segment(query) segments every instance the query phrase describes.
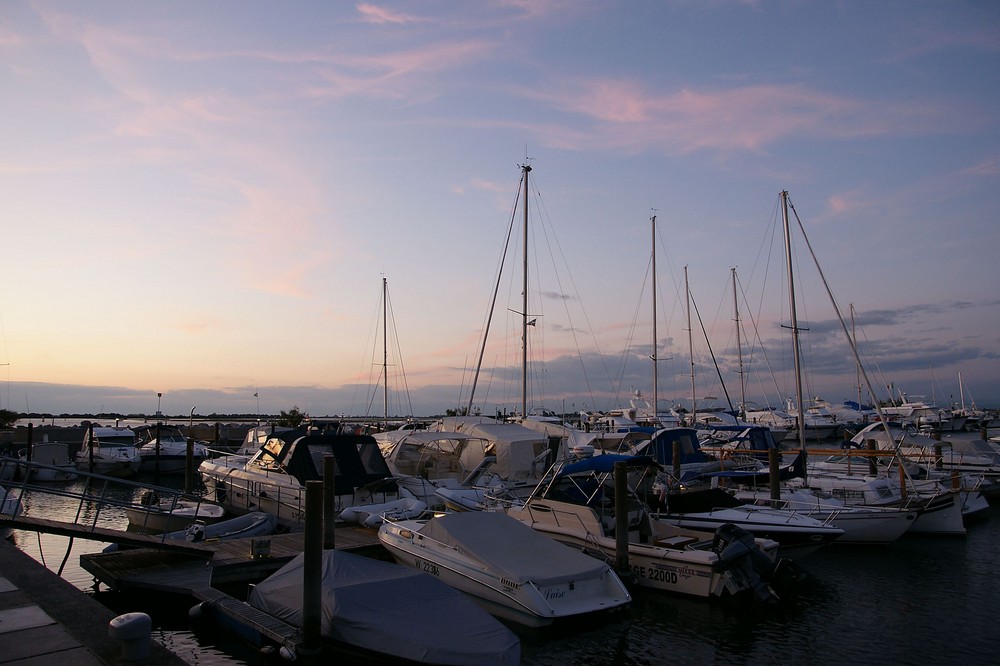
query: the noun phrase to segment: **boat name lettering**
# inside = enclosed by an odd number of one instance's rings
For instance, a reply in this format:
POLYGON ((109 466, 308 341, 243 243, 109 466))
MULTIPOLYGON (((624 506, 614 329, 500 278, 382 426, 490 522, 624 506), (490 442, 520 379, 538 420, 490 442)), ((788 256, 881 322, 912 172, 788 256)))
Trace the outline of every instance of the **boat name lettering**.
POLYGON ((655 568, 636 565, 633 568, 633 573, 639 578, 649 579, 648 580, 670 584, 676 584, 679 580, 676 572, 659 568, 655 568))
POLYGON ((435 576, 440 576, 439 568, 437 564, 423 560, 417 559, 415 562, 417 568, 423 571, 431 574, 435 576))
POLYGON ((566 595, 566 591, 564 588, 552 589, 551 588, 546 590, 544 596, 546 600, 563 599, 566 595))

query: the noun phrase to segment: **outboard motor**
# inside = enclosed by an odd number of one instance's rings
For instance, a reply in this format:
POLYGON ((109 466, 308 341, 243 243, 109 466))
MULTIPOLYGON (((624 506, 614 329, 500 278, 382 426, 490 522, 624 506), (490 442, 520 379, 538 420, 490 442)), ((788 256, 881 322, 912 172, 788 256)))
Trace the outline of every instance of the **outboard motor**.
POLYGON ((776 564, 760 551, 751 533, 731 523, 726 523, 717 529, 714 536, 712 549, 719 557, 725 569, 743 580, 747 586, 751 587, 760 601, 777 602, 778 597, 768 584, 776 568, 776 564))

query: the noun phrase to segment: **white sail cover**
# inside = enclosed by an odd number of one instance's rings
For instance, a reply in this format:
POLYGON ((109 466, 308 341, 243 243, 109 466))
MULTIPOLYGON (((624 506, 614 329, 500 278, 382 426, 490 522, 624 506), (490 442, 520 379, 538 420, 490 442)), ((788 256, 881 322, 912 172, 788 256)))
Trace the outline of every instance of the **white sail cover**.
MULTIPOLYGON (((326 550, 323 555, 321 632, 324 638, 384 654, 426 663, 464 665, 479 664, 516 666, 520 660, 520 643, 517 636, 465 596, 428 574, 398 565, 340 551, 326 550)), ((302 627, 303 581, 304 555, 300 554, 253 589, 248 600, 251 605, 293 626, 302 627)))
POLYGON ((445 514, 429 521, 421 530, 421 534, 451 546, 483 563, 488 569, 509 580, 519 583, 531 581, 540 586, 553 585, 568 581, 600 577, 608 567, 606 563, 556 541, 504 513, 494 512, 470 511, 445 514))

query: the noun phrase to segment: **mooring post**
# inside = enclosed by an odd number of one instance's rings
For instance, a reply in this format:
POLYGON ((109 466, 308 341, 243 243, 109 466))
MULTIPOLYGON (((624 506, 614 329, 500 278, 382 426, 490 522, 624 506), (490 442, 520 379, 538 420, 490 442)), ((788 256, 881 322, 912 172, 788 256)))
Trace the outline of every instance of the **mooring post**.
POLYGON ((161 433, 161 423, 157 422, 155 427, 156 443, 155 447, 154 476, 156 483, 159 484, 160 462, 160 449, 161 445, 160 441, 161 433))
POLYGON ((878 471, 876 454, 877 446, 877 439, 867 439, 866 442, 868 450, 868 460, 869 472, 872 476, 876 476, 878 471))
POLYGON ((335 523, 336 503, 335 485, 336 459, 334 455, 328 454, 324 456, 323 487, 323 548, 330 549, 335 549, 335 523))
POLYGON ((781 496, 780 475, 780 459, 781 453, 779 449, 775 448, 771 448, 768 453, 769 467, 769 482, 770 496, 773 508, 779 508, 781 496))
POLYGON ((26 459, 29 464, 32 460, 33 434, 33 423, 29 422, 27 428, 26 455, 26 459))
POLYGON ((629 568, 628 536, 628 517, 627 466, 624 461, 615 461, 614 466, 614 482, 616 553, 616 564, 618 572, 627 572, 629 568))
POLYGON ((323 554, 322 541, 323 501, 323 482, 319 480, 308 480, 306 484, 306 507, 304 541, 303 596, 302 618, 303 639, 297 651, 304 656, 313 656, 319 654, 321 650, 322 584, 323 554))
POLYGON ((681 475, 681 445, 679 440, 675 440, 673 443, 672 452, 672 468, 674 479, 679 482, 681 475))
POLYGON ((192 493, 193 479, 194 442, 193 437, 188 437, 186 441, 185 475, 184 490, 186 494, 192 493))
POLYGON ((89 467, 88 471, 93 474, 94 470, 94 453, 93 430, 93 425, 91 422, 88 426, 88 437, 87 435, 89 467))

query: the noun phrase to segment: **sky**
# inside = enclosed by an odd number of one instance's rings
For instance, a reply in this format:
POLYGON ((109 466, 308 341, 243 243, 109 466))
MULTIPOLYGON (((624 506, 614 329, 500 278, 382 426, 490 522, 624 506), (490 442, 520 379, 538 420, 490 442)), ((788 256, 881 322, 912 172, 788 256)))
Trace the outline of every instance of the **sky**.
POLYGON ((10 2, 0 6, 0 216, 5 280, 0 288, 0 408, 26 412, 203 415, 301 410, 312 415, 431 415, 470 405, 488 414, 521 409, 522 315, 529 315, 527 406, 560 412, 627 406, 633 390, 652 397, 654 336, 658 397, 667 404, 752 401, 777 405, 796 395, 789 291, 795 291, 803 395, 838 402, 871 394, 1000 408, 1000 4, 989 2, 746 0, 419 2, 10 2), (792 272, 786 268, 780 192, 789 192, 792 272), (522 166, 530 166, 527 198, 521 190, 522 166), (852 338, 867 379, 860 382, 852 338))

